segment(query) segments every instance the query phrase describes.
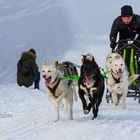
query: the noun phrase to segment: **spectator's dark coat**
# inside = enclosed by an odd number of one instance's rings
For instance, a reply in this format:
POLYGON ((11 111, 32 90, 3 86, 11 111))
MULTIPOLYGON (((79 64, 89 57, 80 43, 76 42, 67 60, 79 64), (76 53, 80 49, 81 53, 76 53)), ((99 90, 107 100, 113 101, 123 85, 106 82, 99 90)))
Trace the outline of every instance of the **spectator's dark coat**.
POLYGON ((23 86, 28 87, 32 85, 34 81, 35 75, 36 75, 38 71, 38 67, 35 60, 36 59, 36 55, 31 52, 30 52, 26 51, 28 52, 23 52, 20 59, 24 61, 24 65, 26 65, 31 71, 31 73, 27 76, 23 76, 17 69, 17 82, 19 86, 23 86))

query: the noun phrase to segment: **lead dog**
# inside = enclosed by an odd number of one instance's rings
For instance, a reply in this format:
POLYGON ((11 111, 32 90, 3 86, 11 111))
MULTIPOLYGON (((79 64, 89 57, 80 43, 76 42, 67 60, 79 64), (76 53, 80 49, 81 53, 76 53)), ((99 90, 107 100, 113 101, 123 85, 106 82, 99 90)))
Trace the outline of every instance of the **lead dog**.
POLYGON ((129 73, 128 72, 124 61, 120 55, 116 53, 112 53, 108 55, 106 61, 106 69, 108 70, 109 78, 107 82, 107 86, 108 90, 111 94, 113 104, 112 104, 114 109, 116 106, 116 105, 120 104, 124 110, 126 107, 126 96, 128 91, 128 87, 133 81, 137 79, 139 75, 136 75, 136 74, 129 77, 129 73))
POLYGON ((98 112, 100 104, 102 100, 102 98, 104 91, 104 79, 101 75, 100 70, 96 62, 95 61, 94 57, 89 53, 85 53, 87 54, 82 54, 81 57, 82 65, 80 71, 80 78, 78 82, 79 91, 79 96, 82 102, 84 114, 88 114, 90 111, 92 107, 93 115, 93 119, 97 117, 98 116, 98 112), (87 104, 87 102, 85 98, 85 96, 87 96, 89 100, 89 104, 87 104))
POLYGON ((48 94, 50 99, 53 103, 55 107, 56 111, 56 120, 54 121, 58 121, 60 120, 60 116, 59 112, 60 104, 62 101, 62 99, 64 99, 67 107, 68 107, 69 115, 69 119, 72 120, 73 118, 73 96, 77 101, 76 91, 75 93, 75 88, 76 87, 72 86, 73 82, 72 80, 66 79, 65 80, 64 76, 76 75, 78 74, 76 69, 73 63, 69 62, 58 63, 58 61, 57 61, 51 65, 47 65, 46 63, 43 63, 42 68, 42 75, 45 81, 46 88, 48 89, 48 94))

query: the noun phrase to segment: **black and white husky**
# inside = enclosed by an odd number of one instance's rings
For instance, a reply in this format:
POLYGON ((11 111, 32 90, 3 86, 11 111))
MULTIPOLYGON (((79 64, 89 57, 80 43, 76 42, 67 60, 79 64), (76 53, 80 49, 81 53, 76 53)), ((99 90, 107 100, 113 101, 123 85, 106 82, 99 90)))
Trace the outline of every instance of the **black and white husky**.
POLYGON ((92 107, 93 115, 93 119, 97 117, 98 113, 98 111, 100 104, 102 100, 102 98, 104 91, 104 78, 101 76, 99 67, 95 61, 94 57, 89 53, 85 53, 87 54, 82 54, 81 57, 82 65, 80 71, 80 78, 78 82, 79 88, 79 96, 82 102, 84 114, 88 114, 90 111, 92 107), (87 99, 86 101, 85 96, 89 96, 88 97, 90 103, 88 105, 87 103, 87 99))
POLYGON ((76 82, 72 80, 70 80, 64 77, 67 76, 78 75, 76 68, 73 63, 72 63, 68 61, 62 63, 58 63, 58 60, 51 65, 47 65, 47 63, 43 63, 42 68, 42 75, 45 81, 45 83, 48 93, 49 98, 53 103, 55 105, 56 111, 56 120, 54 121, 59 121, 60 119, 59 110, 61 102, 62 104, 62 99, 65 99, 66 107, 66 108, 69 112, 69 119, 72 120, 73 118, 73 96, 75 100, 77 100, 76 89, 75 91, 75 86, 72 86, 73 82, 74 83, 76 82))

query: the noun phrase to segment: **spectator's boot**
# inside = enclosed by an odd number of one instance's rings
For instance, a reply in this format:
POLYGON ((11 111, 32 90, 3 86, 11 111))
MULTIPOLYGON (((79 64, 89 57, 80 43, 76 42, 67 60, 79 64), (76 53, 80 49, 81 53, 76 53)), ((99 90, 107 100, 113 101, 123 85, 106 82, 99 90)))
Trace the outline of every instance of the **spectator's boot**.
POLYGON ((34 89, 39 89, 39 81, 35 81, 34 85, 34 89))

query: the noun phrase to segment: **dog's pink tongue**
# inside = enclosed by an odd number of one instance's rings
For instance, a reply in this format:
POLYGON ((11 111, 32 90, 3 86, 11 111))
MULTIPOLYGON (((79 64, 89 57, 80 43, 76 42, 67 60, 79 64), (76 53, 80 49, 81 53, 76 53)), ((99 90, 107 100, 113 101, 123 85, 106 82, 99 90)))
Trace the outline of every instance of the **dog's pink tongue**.
POLYGON ((45 84, 48 88, 49 84, 49 83, 46 79, 45 81, 45 84))
POLYGON ((86 81, 88 85, 89 84, 91 83, 91 78, 86 77, 86 81))
POLYGON ((120 71, 118 74, 119 78, 121 78, 122 74, 120 71))

